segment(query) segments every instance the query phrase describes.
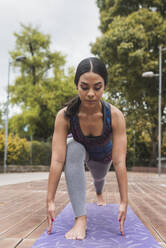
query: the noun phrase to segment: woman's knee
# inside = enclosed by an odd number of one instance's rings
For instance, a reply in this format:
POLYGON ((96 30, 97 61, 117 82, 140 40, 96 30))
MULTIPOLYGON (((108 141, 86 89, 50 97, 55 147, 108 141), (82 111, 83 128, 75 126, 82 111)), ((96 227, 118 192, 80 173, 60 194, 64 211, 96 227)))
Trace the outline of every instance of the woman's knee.
POLYGON ((89 160, 87 164, 92 176, 96 182, 103 181, 104 181, 104 180, 106 176, 108 171, 109 171, 111 163, 106 164, 101 162, 93 161, 91 160, 90 162, 89 160))
POLYGON ((70 157, 74 159, 74 158, 79 159, 81 156, 81 158, 86 156, 86 151, 83 145, 79 143, 73 139, 71 141, 70 139, 68 143, 67 141, 67 149, 66 158, 70 157))
POLYGON ((69 174, 76 173, 76 172, 84 170, 85 159, 86 157, 86 151, 83 145, 79 143, 74 140, 70 140, 70 142, 68 142, 67 147, 66 159, 64 169, 65 169, 65 173, 69 174))

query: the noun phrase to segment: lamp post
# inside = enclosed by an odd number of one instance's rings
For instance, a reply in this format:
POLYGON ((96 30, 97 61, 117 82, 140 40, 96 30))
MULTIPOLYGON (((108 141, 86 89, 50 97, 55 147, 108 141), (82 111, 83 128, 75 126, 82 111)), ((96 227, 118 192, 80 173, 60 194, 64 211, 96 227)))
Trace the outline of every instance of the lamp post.
POLYGON ((28 133, 30 136, 30 163, 32 166, 32 142, 33 138, 32 133, 32 129, 31 129, 29 124, 28 124, 24 127, 24 131, 28 133))
POLYGON ((153 74, 155 73, 151 71, 147 72, 145 72, 141 75, 144 77, 159 77, 159 87, 158 104, 158 174, 160 177, 161 171, 161 109, 162 93, 162 51, 166 51, 166 48, 162 48, 161 44, 159 47, 159 74, 153 74))
MULTIPOLYGON (((9 93, 10 77, 10 72, 12 63, 13 62, 9 61, 8 68, 8 79, 7 92, 7 96, 6 111, 5 129, 5 138, 4 153, 4 173, 6 172, 7 168, 7 151, 8 135, 8 114, 9 110, 8 112, 9 108, 9 93)), ((16 62, 22 61, 26 59, 26 57, 24 56, 17 56, 15 59, 16 62)))

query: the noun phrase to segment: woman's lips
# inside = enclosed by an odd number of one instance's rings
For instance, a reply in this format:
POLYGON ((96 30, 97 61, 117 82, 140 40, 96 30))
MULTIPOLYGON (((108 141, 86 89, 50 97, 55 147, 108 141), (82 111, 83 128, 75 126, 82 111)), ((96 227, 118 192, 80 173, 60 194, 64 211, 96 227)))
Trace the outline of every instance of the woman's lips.
POLYGON ((87 100, 88 103, 95 103, 97 101, 87 100))

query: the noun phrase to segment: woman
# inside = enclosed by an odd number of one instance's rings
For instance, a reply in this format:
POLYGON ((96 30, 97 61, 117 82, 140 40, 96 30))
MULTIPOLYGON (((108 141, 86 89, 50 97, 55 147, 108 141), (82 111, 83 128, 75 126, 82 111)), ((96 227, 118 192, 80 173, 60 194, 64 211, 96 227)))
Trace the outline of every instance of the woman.
POLYGON ((84 164, 86 163, 91 173, 94 180, 94 185, 96 190, 97 202, 98 205, 103 205, 105 204, 102 192, 105 177, 110 168, 112 160, 114 166, 118 182, 120 195, 120 203, 118 219, 120 223, 120 232, 124 236, 124 223, 126 216, 128 200, 127 190, 126 155, 126 138, 125 121, 122 113, 114 106, 101 100, 105 88, 107 84, 107 71, 103 62, 99 58, 92 57, 82 60, 77 68, 75 76, 75 82, 78 92, 78 96, 69 103, 68 106, 60 110, 56 116, 52 147, 52 155, 49 178, 48 185, 47 201, 48 221, 48 233, 50 235, 55 214, 55 208, 54 199, 59 180, 64 166, 65 175, 69 194, 75 217, 75 222, 73 228, 66 233, 65 237, 68 239, 84 239, 86 235, 86 219, 85 196, 85 173, 84 164), (70 131, 72 134, 73 138, 67 138, 70 131))

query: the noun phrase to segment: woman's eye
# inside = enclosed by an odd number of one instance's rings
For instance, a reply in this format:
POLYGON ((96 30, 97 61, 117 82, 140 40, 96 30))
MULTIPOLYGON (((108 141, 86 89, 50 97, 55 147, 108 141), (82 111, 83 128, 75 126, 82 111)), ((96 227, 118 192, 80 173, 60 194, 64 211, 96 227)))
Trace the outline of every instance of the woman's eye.
POLYGON ((81 85, 81 89, 86 91, 87 90, 89 89, 86 87, 82 87, 81 85))
MULTIPOLYGON (((84 86, 81 86, 81 89, 85 91, 88 90, 89 90, 89 88, 84 86)), ((98 91, 102 88, 100 87, 95 87, 94 90, 96 91, 98 91)))

